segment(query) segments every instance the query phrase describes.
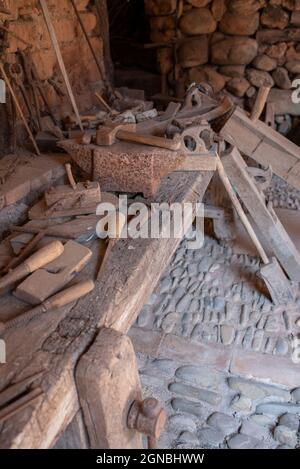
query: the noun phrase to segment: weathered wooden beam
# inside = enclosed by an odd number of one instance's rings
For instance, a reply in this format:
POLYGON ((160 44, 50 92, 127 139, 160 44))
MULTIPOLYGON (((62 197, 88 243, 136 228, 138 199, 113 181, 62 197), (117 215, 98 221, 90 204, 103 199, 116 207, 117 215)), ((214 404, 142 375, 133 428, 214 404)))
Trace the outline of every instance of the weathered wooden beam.
MULTIPOLYGON (((0 366, 0 392, 13 382, 42 370, 46 371, 40 384, 45 394, 45 398, 6 422, 0 434, 0 448, 50 448, 72 420, 79 408, 78 397, 74 379, 74 369, 80 357, 94 341, 99 326, 108 326, 122 333, 128 331, 162 275, 181 239, 125 239, 119 241, 112 250, 109 261, 104 267, 101 281, 97 283, 94 291, 84 299, 73 305, 56 312, 50 312, 19 329, 8 330, 3 337, 6 343, 7 363, 0 366)), ((164 179, 157 197, 157 201, 180 202, 201 202, 212 176, 210 172, 202 173, 175 173, 164 179)), ((25 310, 24 304, 9 295, 0 300, 1 319, 6 320, 25 310)), ((79 279, 94 278, 99 268, 99 254, 101 242, 97 239, 92 246, 95 255, 79 279)))
POLYGON ((267 208, 264 195, 259 190, 254 179, 247 171, 248 167, 236 147, 232 148, 222 160, 225 169, 230 181, 243 202, 268 245, 289 276, 291 280, 300 281, 300 255, 285 229, 273 210, 267 208))
POLYGON ((226 140, 236 145, 240 152, 252 158, 257 162, 265 167, 271 167, 274 173, 283 179, 297 189, 300 189, 300 148, 283 136, 259 120, 255 123, 252 122, 241 108, 237 108, 223 129, 222 134, 226 140))
POLYGON ((142 439, 141 434, 134 430, 129 429, 127 425, 127 418, 132 403, 136 400, 140 401, 142 397, 142 392, 134 350, 129 337, 112 329, 102 328, 95 341, 86 354, 81 357, 76 369, 76 380, 78 393, 91 448, 96 449, 135 449, 142 448, 142 439))

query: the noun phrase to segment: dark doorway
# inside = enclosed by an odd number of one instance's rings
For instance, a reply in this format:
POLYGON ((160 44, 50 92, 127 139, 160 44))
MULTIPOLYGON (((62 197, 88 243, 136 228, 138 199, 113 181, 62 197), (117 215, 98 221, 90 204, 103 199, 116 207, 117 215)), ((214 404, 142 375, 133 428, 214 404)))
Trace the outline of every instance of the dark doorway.
POLYGON ((148 97, 158 92, 160 88, 160 80, 159 73, 157 69, 156 54, 155 48, 148 48, 150 31, 149 22, 145 14, 144 4, 144 0, 108 0, 107 4, 109 16, 110 31, 111 53, 115 71, 114 75, 116 86, 126 86, 133 88, 144 89, 148 97))

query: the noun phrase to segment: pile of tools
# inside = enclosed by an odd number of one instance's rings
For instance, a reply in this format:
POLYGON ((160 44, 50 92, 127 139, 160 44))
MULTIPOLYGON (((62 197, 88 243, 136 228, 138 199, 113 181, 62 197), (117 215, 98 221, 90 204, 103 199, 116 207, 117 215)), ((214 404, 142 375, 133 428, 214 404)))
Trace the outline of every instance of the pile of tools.
MULTIPOLYGON (((32 56, 32 45, 0 22, 0 30, 6 34, 14 37, 26 47, 25 51, 19 49, 15 55, 15 62, 0 63, 0 75, 5 81, 8 90, 10 94, 17 114, 22 121, 36 154, 40 156, 40 149, 43 145, 47 134, 54 135, 58 140, 64 137, 62 131, 63 123, 52 110, 45 88, 46 83, 40 80, 32 56)), ((62 83, 53 78, 47 80, 53 87, 57 94, 61 97, 67 96, 75 116, 76 125, 83 131, 85 122, 90 122, 89 116, 83 118, 80 114, 65 65, 49 9, 46 0, 39 0, 40 6, 54 51, 57 59, 62 79, 62 83)), ((113 98, 117 98, 106 76, 104 64, 99 60, 78 10, 74 1, 70 0, 80 28, 83 34, 99 72, 100 78, 104 85, 108 96, 113 98)), ((97 96, 105 110, 112 110, 98 93, 97 96)), ((0 12, 10 14, 6 7, 0 5, 0 12)), ((93 120, 101 120, 101 114, 93 116, 93 120)))
MULTIPOLYGON (((300 255, 271 207, 267 205, 263 191, 271 181, 272 171, 270 166, 266 169, 258 167, 248 168, 239 151, 240 147, 246 147, 242 137, 232 130, 239 121, 240 110, 235 108, 228 98, 216 99, 206 85, 192 85, 188 91, 184 104, 170 103, 165 113, 141 123, 121 123, 112 119, 89 134, 89 142, 83 135, 82 140, 67 140, 59 143, 86 172, 93 167, 93 178, 98 179, 105 190, 140 192, 155 200, 155 193, 163 177, 174 171, 217 171, 225 189, 248 234, 252 240, 262 260, 263 265, 258 274, 264 281, 274 302, 278 304, 288 304, 293 302, 293 293, 288 279, 299 282, 300 278, 300 255), (268 248, 274 255, 269 259, 261 241, 267 231, 268 248), (254 224, 260 232, 260 237, 255 233, 254 224)), ((255 140, 260 123, 258 119, 264 108, 269 89, 261 89, 251 116, 243 115, 255 140)), ((275 132, 278 151, 282 151, 282 158, 287 148, 291 148, 296 161, 300 160, 300 153, 296 146, 287 145, 286 139, 275 132)), ((268 142, 269 129, 262 128, 262 141, 265 146, 268 142)), ((279 175, 274 161, 274 172, 279 175)))
POLYGON ((0 333, 4 332, 8 329, 24 324, 36 317, 50 310, 56 310, 80 298, 90 292, 94 287, 93 281, 89 281, 77 284, 67 289, 61 291, 61 288, 71 282, 77 273, 81 271, 90 259, 92 254, 89 249, 73 241, 69 241, 65 245, 60 241, 47 242, 43 247, 35 249, 41 240, 41 236, 25 247, 23 252, 10 265, 9 271, 0 279, 0 294, 1 296, 13 290, 16 297, 30 304, 35 305, 35 308, 27 311, 17 317, 0 324, 0 333))

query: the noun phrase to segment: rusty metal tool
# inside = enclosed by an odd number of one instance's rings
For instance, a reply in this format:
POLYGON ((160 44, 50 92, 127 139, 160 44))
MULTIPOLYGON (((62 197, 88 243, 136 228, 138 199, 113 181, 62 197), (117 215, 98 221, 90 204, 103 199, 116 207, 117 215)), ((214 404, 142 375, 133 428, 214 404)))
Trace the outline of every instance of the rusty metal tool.
POLYGON ((221 180, 247 232, 255 246, 262 260, 264 265, 260 270, 260 274, 266 284, 270 294, 275 304, 281 304, 285 305, 293 301, 293 295, 288 280, 285 275, 278 262, 275 258, 269 259, 254 230, 248 219, 238 198, 234 190, 226 173, 220 158, 221 157, 217 156, 217 169, 221 180))
POLYGON ((30 387, 32 383, 41 377, 44 373, 44 371, 39 372, 26 378, 11 385, 0 392, 0 408, 19 396, 19 395, 24 393, 30 387))
MULTIPOLYGON (((39 81, 38 73, 30 52, 29 51, 26 55, 22 50, 18 49, 18 52, 22 59, 23 63, 24 70, 27 78, 27 80, 31 87, 33 92, 35 101, 38 107, 38 98, 35 91, 38 91, 46 108, 49 115, 56 126, 58 125, 57 119, 55 117, 53 113, 45 92, 40 80, 39 81)), ((41 123, 40 125, 41 129, 42 127, 41 123)))
POLYGON ((27 323, 32 320, 41 315, 50 311, 56 311, 65 306, 73 302, 78 300, 89 293, 94 289, 94 282, 91 280, 87 280, 74 285, 70 287, 65 289, 49 298, 39 305, 16 317, 8 321, 0 323, 0 333, 3 333, 9 329, 14 328, 27 323))
POLYGON ((20 265, 0 279, 0 296, 13 288, 14 288, 15 284, 36 270, 51 262, 62 254, 64 250, 63 244, 59 241, 53 241, 39 250, 33 254, 25 261, 20 265))
POLYGON ((9 419, 26 408, 31 405, 43 395, 44 391, 38 387, 27 393, 15 401, 3 408, 0 412, 0 423, 2 423, 9 419))
POLYGON ((14 91, 9 79, 1 62, 0 63, 0 71, 10 92, 16 108, 19 114, 28 133, 30 140, 31 140, 37 155, 41 156, 40 155, 40 151, 35 140, 35 139, 29 126, 24 115, 18 99, 14 91))
MULTIPOLYGON (((30 122, 32 123, 32 127, 35 132, 41 129, 38 121, 37 123, 34 117, 35 113, 29 96, 28 97, 27 91, 24 84, 24 78, 25 80, 23 69, 19 63, 15 62, 16 63, 9 64, 8 68, 9 74, 11 78, 15 84, 19 89, 21 93, 27 109, 29 117, 30 122)), ((38 111, 36 112, 37 120, 39 121, 38 111)))
POLYGON ((50 14, 46 0, 39 0, 50 37, 59 65, 68 93, 73 109, 77 119, 77 122, 81 130, 83 131, 83 127, 81 119, 75 98, 72 89, 66 69, 61 52, 54 27, 51 18, 50 14))
POLYGON ((21 58, 21 60, 24 72, 25 78, 27 82, 27 84, 31 92, 31 94, 33 98, 35 109, 36 118, 38 126, 38 130, 42 130, 42 125, 40 107, 39 101, 37 93, 38 85, 33 83, 33 78, 31 68, 29 65, 29 60, 26 58, 24 52, 19 49, 18 48, 18 53, 21 58))

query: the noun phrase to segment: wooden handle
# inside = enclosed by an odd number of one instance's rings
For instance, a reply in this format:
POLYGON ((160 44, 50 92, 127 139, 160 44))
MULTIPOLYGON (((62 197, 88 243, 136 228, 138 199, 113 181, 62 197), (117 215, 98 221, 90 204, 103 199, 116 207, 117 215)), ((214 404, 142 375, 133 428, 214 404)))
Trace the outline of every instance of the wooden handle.
POLYGON ((64 249, 63 244, 59 241, 53 241, 37 251, 24 262, 29 274, 40 268, 53 261, 63 253, 64 249))
POLYGON ((75 189, 76 191, 77 185, 74 179, 72 171, 71 164, 66 162, 65 167, 68 178, 70 184, 74 191, 75 189))
POLYGON ((124 141, 138 143, 146 145, 151 146, 167 149, 173 151, 178 151, 181 147, 181 142, 179 139, 173 140, 161 137, 149 135, 141 135, 136 133, 123 130, 119 130, 116 135, 117 138, 124 141))
POLYGON ((94 289, 95 285, 92 280, 88 280, 77 284, 66 289, 51 297, 51 298, 44 302, 45 307, 47 311, 52 310, 58 309, 72 302, 77 300, 91 292, 94 289))
POLYGON ((18 256, 12 259, 6 267, 4 271, 4 273, 6 273, 22 263, 34 250, 37 245, 45 235, 46 230, 41 230, 40 232, 36 234, 30 242, 29 242, 18 256))
POLYGON ((250 223, 241 205, 239 200, 234 191, 226 173, 222 163, 219 156, 217 162, 217 167, 220 178, 241 220, 248 234, 252 240, 258 251, 262 259, 264 264, 268 264, 269 260, 267 256, 250 223))
POLYGON ((251 121, 256 122, 260 117, 264 109, 268 96, 270 92, 271 88, 263 86, 259 88, 255 103, 254 104, 250 117, 251 121))

